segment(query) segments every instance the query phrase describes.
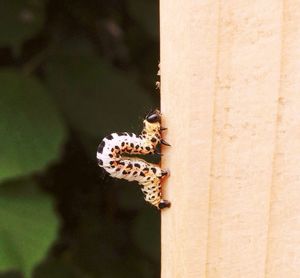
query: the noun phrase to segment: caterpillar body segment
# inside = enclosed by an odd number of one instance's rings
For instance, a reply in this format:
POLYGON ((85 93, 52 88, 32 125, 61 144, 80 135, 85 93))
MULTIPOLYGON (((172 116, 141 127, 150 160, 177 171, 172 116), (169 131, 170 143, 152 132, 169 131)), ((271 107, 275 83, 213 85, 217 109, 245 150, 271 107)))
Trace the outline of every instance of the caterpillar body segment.
POLYGON ((137 181, 140 185, 146 201, 160 209, 171 206, 167 200, 162 200, 161 185, 162 179, 170 173, 166 170, 162 170, 158 165, 150 163, 142 159, 123 156, 123 154, 152 154, 157 153, 156 149, 159 143, 167 143, 161 139, 161 129, 160 122, 161 116, 159 111, 155 110, 146 116, 143 122, 144 127, 140 135, 126 132, 120 133, 112 133, 104 138, 98 147, 97 154, 98 165, 103 168, 113 177, 130 181, 137 181))

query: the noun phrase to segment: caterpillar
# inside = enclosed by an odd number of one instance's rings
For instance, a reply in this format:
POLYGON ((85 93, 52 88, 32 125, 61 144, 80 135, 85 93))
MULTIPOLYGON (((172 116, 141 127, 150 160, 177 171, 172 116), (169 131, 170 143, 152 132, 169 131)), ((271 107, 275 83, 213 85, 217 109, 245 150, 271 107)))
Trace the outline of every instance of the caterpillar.
POLYGON ((113 133, 105 137, 99 145, 97 151, 97 157, 98 165, 104 169, 111 176, 120 179, 124 179, 130 181, 137 181, 141 187, 145 201, 158 208, 159 209, 170 207, 170 202, 166 200, 162 199, 161 183, 164 178, 169 175, 169 171, 161 169, 158 165, 150 163, 140 158, 123 156, 123 154, 160 154, 157 150, 158 144, 170 145, 161 138, 161 132, 167 128, 161 128, 161 115, 160 111, 156 109, 145 116, 143 123, 143 129, 140 135, 126 132, 118 133, 113 133))

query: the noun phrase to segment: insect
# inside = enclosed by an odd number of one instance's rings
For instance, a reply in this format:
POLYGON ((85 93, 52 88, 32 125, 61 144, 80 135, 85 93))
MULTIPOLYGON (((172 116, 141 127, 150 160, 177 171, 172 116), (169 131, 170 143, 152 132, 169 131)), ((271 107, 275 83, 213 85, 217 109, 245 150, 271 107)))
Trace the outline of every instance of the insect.
POLYGON ((140 158, 123 156, 123 154, 158 154, 157 149, 158 144, 170 145, 161 138, 161 132, 167 128, 161 128, 161 114, 159 110, 154 110, 147 114, 143 122, 143 129, 140 135, 126 132, 118 133, 113 133, 105 137, 97 148, 97 155, 98 165, 103 168, 113 177, 120 179, 125 179, 129 181, 136 181, 141 185, 141 189, 144 194, 144 199, 152 205, 160 209, 170 207, 170 202, 166 200, 162 199, 161 185, 162 179, 169 175, 169 171, 160 168, 158 165, 150 163, 140 158))

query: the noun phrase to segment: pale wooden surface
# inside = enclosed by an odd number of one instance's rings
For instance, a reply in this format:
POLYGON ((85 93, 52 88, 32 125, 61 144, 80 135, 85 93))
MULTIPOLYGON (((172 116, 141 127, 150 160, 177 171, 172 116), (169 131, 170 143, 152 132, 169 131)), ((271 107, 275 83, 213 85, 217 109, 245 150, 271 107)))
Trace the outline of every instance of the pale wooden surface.
POLYGON ((160 0, 161 38, 161 105, 168 130, 164 138, 172 144, 172 148, 164 148, 163 167, 171 168, 171 176, 165 184, 165 195, 172 203, 172 207, 162 213, 162 278, 200 278, 204 277, 241 278, 287 278, 300 277, 300 1, 296 0, 248 0, 199 1, 193 0, 160 0))

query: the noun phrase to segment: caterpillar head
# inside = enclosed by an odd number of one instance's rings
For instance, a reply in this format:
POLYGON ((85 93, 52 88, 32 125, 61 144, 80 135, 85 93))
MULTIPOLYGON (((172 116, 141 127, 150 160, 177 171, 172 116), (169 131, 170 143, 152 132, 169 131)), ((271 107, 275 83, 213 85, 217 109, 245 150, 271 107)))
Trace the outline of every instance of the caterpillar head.
POLYGON ((150 112, 146 115, 145 120, 149 122, 150 123, 154 124, 155 123, 160 123, 161 119, 161 115, 160 111, 156 109, 156 110, 150 112))
POLYGON ((158 131, 160 128, 161 119, 161 115, 160 111, 156 109, 156 110, 149 112, 145 117, 144 124, 144 128, 149 132, 158 131))

